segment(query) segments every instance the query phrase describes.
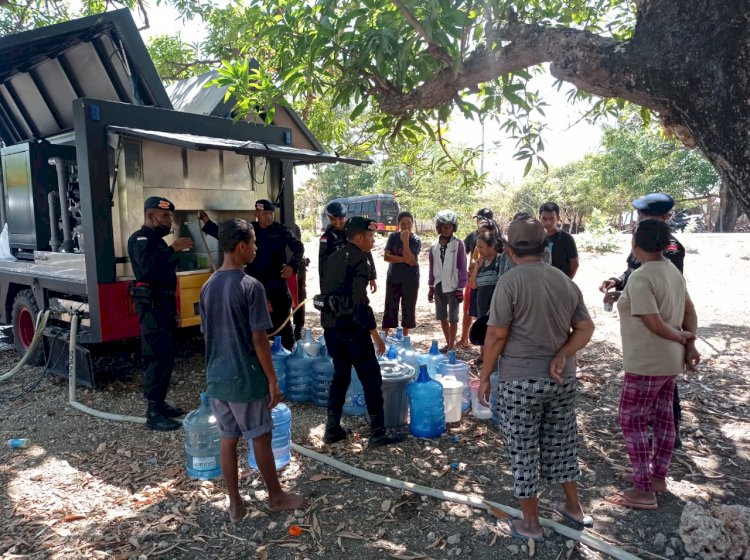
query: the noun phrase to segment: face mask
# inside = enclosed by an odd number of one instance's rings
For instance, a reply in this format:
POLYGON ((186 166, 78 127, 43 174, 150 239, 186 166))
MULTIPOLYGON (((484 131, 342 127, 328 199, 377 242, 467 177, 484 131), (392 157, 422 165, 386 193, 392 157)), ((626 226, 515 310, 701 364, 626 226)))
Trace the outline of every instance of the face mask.
POLYGON ((153 228, 157 235, 162 238, 171 233, 173 227, 169 226, 164 226, 160 225, 153 228))

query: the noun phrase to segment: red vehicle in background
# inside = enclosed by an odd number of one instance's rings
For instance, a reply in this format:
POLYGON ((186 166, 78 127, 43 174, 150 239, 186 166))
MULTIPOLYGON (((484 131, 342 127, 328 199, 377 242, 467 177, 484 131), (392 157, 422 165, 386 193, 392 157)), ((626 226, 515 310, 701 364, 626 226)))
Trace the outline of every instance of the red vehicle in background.
MULTIPOLYGON (((397 218, 400 211, 399 205, 393 194, 374 194, 357 196, 337 198, 327 201, 326 206, 331 202, 339 202, 346 206, 347 210, 347 218, 354 216, 359 216, 376 220, 377 224, 377 231, 384 234, 397 231, 398 227, 397 218)), ((327 213, 324 208, 321 214, 321 232, 325 230, 329 224, 327 213)))

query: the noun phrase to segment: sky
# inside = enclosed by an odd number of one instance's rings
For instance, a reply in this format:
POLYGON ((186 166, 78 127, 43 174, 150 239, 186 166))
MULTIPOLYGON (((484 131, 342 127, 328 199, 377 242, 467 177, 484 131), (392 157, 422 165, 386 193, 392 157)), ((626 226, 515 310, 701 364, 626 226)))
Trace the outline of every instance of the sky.
MULTIPOLYGON (((542 98, 549 104, 545 110, 547 127, 543 135, 545 146, 543 156, 549 166, 560 166, 582 158, 586 154, 598 150, 601 138, 601 127, 588 124, 582 117, 582 111, 567 103, 566 92, 573 87, 565 83, 559 92, 554 86, 554 79, 547 73, 532 78, 531 89, 539 89, 542 98)), ((484 136, 485 153, 484 160, 484 170, 489 174, 491 182, 509 182, 516 183, 521 181, 526 161, 514 161, 515 143, 493 122, 485 125, 484 136)), ((199 21, 182 22, 173 7, 152 5, 148 9, 151 28, 141 33, 147 43, 151 37, 166 34, 173 34, 179 29, 181 37, 188 42, 201 41, 206 30, 199 21)), ((453 119, 447 137, 449 141, 469 147, 479 147, 482 143, 482 128, 478 121, 465 120, 459 113, 453 119)), ((299 186, 314 175, 313 166, 296 166, 295 171, 295 185, 299 186)))

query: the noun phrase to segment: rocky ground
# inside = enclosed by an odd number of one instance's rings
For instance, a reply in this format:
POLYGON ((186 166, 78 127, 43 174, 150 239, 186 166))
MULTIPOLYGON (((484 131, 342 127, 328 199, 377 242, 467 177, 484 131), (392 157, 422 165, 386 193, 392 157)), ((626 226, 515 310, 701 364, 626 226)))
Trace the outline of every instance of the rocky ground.
MULTIPOLYGON (((286 488, 306 494, 311 506, 294 514, 270 513, 265 506, 263 484, 242 458, 241 482, 250 514, 241 524, 228 524, 222 481, 202 482, 188 479, 184 471, 183 433, 151 433, 139 425, 113 422, 87 416, 66 406, 67 386, 34 367, 0 384, 0 438, 29 437, 31 447, 16 450, 0 447, 0 557, 44 559, 114 558, 215 559, 248 557, 289 559, 450 558, 603 558, 607 555, 548 530, 546 542, 533 548, 496 533, 494 518, 484 510, 374 484, 296 454, 280 476, 286 488), (302 536, 290 536, 289 525, 301 526, 302 536), (40 380, 32 391, 10 400, 40 380)), ((592 342, 581 354, 579 417, 582 502, 597 524, 586 533, 641 558, 690 558, 677 532, 682 510, 688 501, 704 504, 746 504, 750 502, 750 396, 749 367, 750 235, 693 234, 680 236, 687 248, 686 279, 700 317, 699 348, 704 358, 698 372, 680 379, 685 415, 682 450, 675 453, 670 481, 671 495, 660 496, 658 511, 632 511, 605 503, 602 496, 624 486, 619 476, 630 468, 615 416, 622 372, 617 313, 604 313, 597 287, 601 280, 623 270, 629 239, 623 235, 620 252, 604 255, 582 254, 578 281, 598 328, 592 342)), ((400 446, 378 450, 367 450, 368 428, 362 419, 347 419, 355 434, 350 441, 329 449, 321 441, 325 412, 308 404, 293 404, 293 441, 356 467, 398 479, 515 506, 506 457, 495 427, 468 416, 437 440, 408 439, 400 446)), ((181 338, 171 400, 186 408, 195 409, 203 382, 201 340, 193 334, 181 338)), ((140 371, 97 391, 79 389, 79 401, 100 410, 142 415, 140 371)), ((414 340, 424 350, 440 332, 422 289, 414 340)), ((546 488, 541 496, 544 516, 561 521, 551 509, 562 496, 558 488, 546 488)), ((0 370, 8 371, 18 358, 7 343, 0 353, 0 370)), ((375 312, 382 312, 385 266, 379 258, 380 288, 373 298, 375 312)), ((310 269, 309 294, 317 294, 317 270, 310 269)), ((309 312, 309 324, 317 335, 321 333, 314 310, 309 312)), ((472 348, 459 354, 466 361, 477 355, 472 348)), ((376 252, 382 255, 382 239, 376 252)))

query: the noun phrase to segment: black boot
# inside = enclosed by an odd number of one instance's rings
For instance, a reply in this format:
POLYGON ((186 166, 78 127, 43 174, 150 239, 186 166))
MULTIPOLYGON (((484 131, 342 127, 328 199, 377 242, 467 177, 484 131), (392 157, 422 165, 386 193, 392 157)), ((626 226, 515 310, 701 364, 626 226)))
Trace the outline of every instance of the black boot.
POLYGON ((379 447, 401 442, 405 439, 402 433, 394 431, 390 433, 384 426, 384 416, 381 414, 370 414, 371 434, 369 440, 369 447, 379 447))
POLYGON ((148 429, 160 431, 172 431, 180 428, 180 423, 171 418, 164 415, 159 408, 160 403, 149 401, 146 418, 146 428, 148 429))
POLYGON ((340 423, 341 414, 329 410, 327 422, 323 439, 324 443, 328 444, 332 444, 342 440, 346 439, 350 432, 350 431, 342 427, 340 423))
POLYGON ((156 409, 159 414, 168 418, 176 418, 184 415, 185 411, 178 407, 174 407, 165 402, 157 404, 156 409))

